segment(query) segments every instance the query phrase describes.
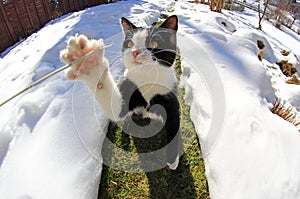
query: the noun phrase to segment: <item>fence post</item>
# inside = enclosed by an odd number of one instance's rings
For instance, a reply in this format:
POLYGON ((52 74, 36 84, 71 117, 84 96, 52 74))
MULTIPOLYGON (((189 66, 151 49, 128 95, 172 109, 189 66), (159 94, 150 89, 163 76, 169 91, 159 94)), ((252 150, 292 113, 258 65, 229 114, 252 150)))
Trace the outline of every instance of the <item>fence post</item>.
POLYGON ((22 38, 24 34, 26 37, 28 33, 25 31, 23 23, 21 18, 20 17, 20 12, 18 10, 18 5, 16 5, 15 1, 11 2, 13 3, 14 9, 16 13, 16 17, 18 20, 20 24, 20 28, 21 26, 20 30, 22 30, 22 35, 18 35, 20 39, 21 36, 22 38))
POLYGON ((34 24, 32 20, 28 5, 27 4, 25 0, 23 0, 23 4, 25 5, 26 13, 28 17, 30 24, 31 27, 34 27, 34 24))
POLYGON ((47 14, 46 19, 47 22, 51 20, 51 17, 48 7, 46 0, 42 0, 42 2, 43 8, 46 14, 47 14))
POLYGON ((41 27, 43 25, 39 15, 37 6, 36 1, 37 0, 32 1, 34 2, 34 6, 36 14, 37 14, 37 18, 39 22, 39 26, 37 27, 41 27))
POLYGON ((0 6, 0 11, 3 17, 8 30, 11 41, 16 42, 17 40, 14 34, 13 28, 12 27, 10 23, 9 22, 4 9, 1 1, 0 6))

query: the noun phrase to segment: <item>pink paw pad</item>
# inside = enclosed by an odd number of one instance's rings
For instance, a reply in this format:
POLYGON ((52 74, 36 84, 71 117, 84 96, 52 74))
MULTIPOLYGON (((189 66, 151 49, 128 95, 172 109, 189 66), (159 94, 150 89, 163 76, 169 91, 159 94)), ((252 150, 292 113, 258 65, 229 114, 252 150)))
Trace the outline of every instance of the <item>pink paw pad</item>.
MULTIPOLYGON (((82 35, 78 36, 76 35, 75 37, 71 37, 68 42, 68 45, 65 53, 62 57, 69 62, 73 62, 77 60, 79 58, 97 49, 98 49, 101 44, 101 42, 94 40, 89 40, 84 36, 82 35)), ((99 65, 100 62, 99 59, 102 55, 103 57, 103 50, 102 52, 92 55, 88 57, 84 60, 78 63, 73 67, 72 68, 78 72, 76 73, 86 74, 86 75, 90 74, 91 70, 99 65)), ((77 75, 72 74, 68 75, 69 80, 70 79, 75 79, 79 76, 77 75)))
POLYGON ((98 89, 102 89, 103 88, 103 84, 100 82, 98 82, 97 87, 98 89))

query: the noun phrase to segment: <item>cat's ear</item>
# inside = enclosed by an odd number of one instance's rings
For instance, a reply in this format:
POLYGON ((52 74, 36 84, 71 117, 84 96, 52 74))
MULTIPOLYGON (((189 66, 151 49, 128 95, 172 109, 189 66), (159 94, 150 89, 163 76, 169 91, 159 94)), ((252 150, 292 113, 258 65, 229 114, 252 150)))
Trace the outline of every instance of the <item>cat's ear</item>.
POLYGON ((170 29, 176 31, 177 31, 178 27, 178 19, 176 15, 171 15, 173 16, 168 17, 163 23, 160 27, 161 28, 165 28, 170 29))
POLYGON ((126 18, 122 17, 121 19, 121 23, 123 30, 125 33, 133 29, 138 28, 134 25, 128 20, 126 18))

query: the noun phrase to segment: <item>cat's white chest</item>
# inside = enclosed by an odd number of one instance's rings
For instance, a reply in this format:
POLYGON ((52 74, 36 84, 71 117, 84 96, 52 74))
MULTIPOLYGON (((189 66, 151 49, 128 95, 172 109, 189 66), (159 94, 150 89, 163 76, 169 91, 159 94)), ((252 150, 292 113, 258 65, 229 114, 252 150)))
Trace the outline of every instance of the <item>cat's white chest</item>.
MULTIPOLYGON (((176 78, 174 69, 171 67, 156 66, 155 69, 152 65, 153 69, 128 71, 127 76, 128 78, 136 84, 139 90, 145 99, 148 103, 150 102, 151 98, 158 94, 159 94, 163 95, 173 91, 174 87, 176 83, 176 78)), ((145 67, 150 67, 148 66, 142 66, 145 67)))
POLYGON ((152 98, 156 95, 158 94, 162 94, 161 95, 169 93, 171 90, 171 89, 166 87, 159 84, 147 84, 149 85, 144 85, 139 87, 139 89, 146 101, 149 103, 151 99, 152 98))

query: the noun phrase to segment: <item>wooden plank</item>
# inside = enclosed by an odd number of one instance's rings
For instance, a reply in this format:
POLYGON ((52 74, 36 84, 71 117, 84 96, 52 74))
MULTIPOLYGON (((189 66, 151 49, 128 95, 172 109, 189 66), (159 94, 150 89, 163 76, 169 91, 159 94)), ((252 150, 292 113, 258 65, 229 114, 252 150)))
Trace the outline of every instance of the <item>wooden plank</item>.
POLYGON ((29 10, 30 13, 30 17, 33 22, 33 26, 31 26, 35 29, 39 28, 40 27, 39 22, 40 24, 36 10, 34 1, 36 0, 26 0, 29 10))
POLYGON ((85 8, 84 4, 84 0, 80 0, 78 1, 79 5, 79 9, 82 10, 85 8))
POLYGON ((63 4, 64 12, 65 14, 69 12, 70 11, 70 7, 69 0, 62 0, 63 4))
POLYGON ((15 38, 13 33, 13 29, 11 25, 8 20, 6 13, 3 7, 2 3, 0 3, 0 11, 2 18, 3 18, 6 29, 8 32, 9 37, 11 41, 15 41, 15 38))
POLYGON ((74 4, 73 0, 68 0, 69 5, 69 9, 68 12, 73 11, 74 11, 74 6, 73 2, 74 4))
POLYGON ((18 25, 19 35, 17 36, 22 37, 26 35, 26 31, 25 31, 22 18, 20 16, 21 14, 18 8, 19 8, 23 5, 20 4, 20 1, 15 1, 17 0, 13 1, 14 8, 15 12, 15 18, 19 21, 17 22, 21 25, 19 27, 18 25))
POLYGON ((24 33, 23 28, 22 30, 22 25, 19 20, 15 9, 13 11, 11 8, 10 12, 7 12, 7 14, 9 22, 11 25, 14 31, 13 33, 15 37, 16 41, 17 41, 21 38, 23 37, 24 33))
MULTIPOLYGON (((60 0, 59 3, 60 8, 61 8, 63 13, 66 14, 66 5, 64 4, 66 4, 65 0, 60 0)), ((54 9, 55 11, 55 8, 54 9)), ((53 14, 53 13, 52 12, 52 14, 53 14)))
POLYGON ((2 52, 3 51, 13 43, 15 42, 11 39, 10 33, 6 24, 3 15, 2 17, 2 13, 0 13, 0 27, 4 28, 0 32, 0 52, 2 52))
POLYGON ((14 42, 18 40, 17 39, 14 33, 14 31, 11 25, 12 24, 10 24, 5 11, 2 5, 2 3, 0 3, 0 11, 4 19, 7 29, 9 32, 9 37, 13 43, 14 42))
POLYGON ((41 22, 41 26, 42 26, 48 22, 49 21, 47 16, 47 12, 44 6, 43 5, 43 0, 38 0, 37 2, 37 6, 38 12, 41 22))
POLYGON ((51 16, 47 5, 49 3, 47 2, 46 4, 46 0, 42 0, 41 2, 43 7, 43 11, 44 9, 46 16, 45 14, 46 22, 47 22, 51 20, 51 16))
POLYGON ((33 3, 34 3, 35 13, 36 13, 39 24, 38 28, 39 26, 40 28, 42 24, 39 16, 37 7, 36 2, 36 0, 34 0, 33 3))
POLYGON ((29 20, 31 27, 34 27, 34 24, 32 20, 28 5, 25 1, 26 0, 23 0, 23 3, 25 7, 27 16, 29 20))
POLYGON ((46 20, 45 19, 45 11, 44 11, 42 6, 41 4, 41 0, 35 0, 35 4, 37 12, 38 17, 40 21, 40 25, 41 27, 44 23, 45 25, 46 20))
POLYGON ((76 0, 72 0, 73 5, 74 7, 74 11, 77 11, 78 9, 77 1, 76 0))

